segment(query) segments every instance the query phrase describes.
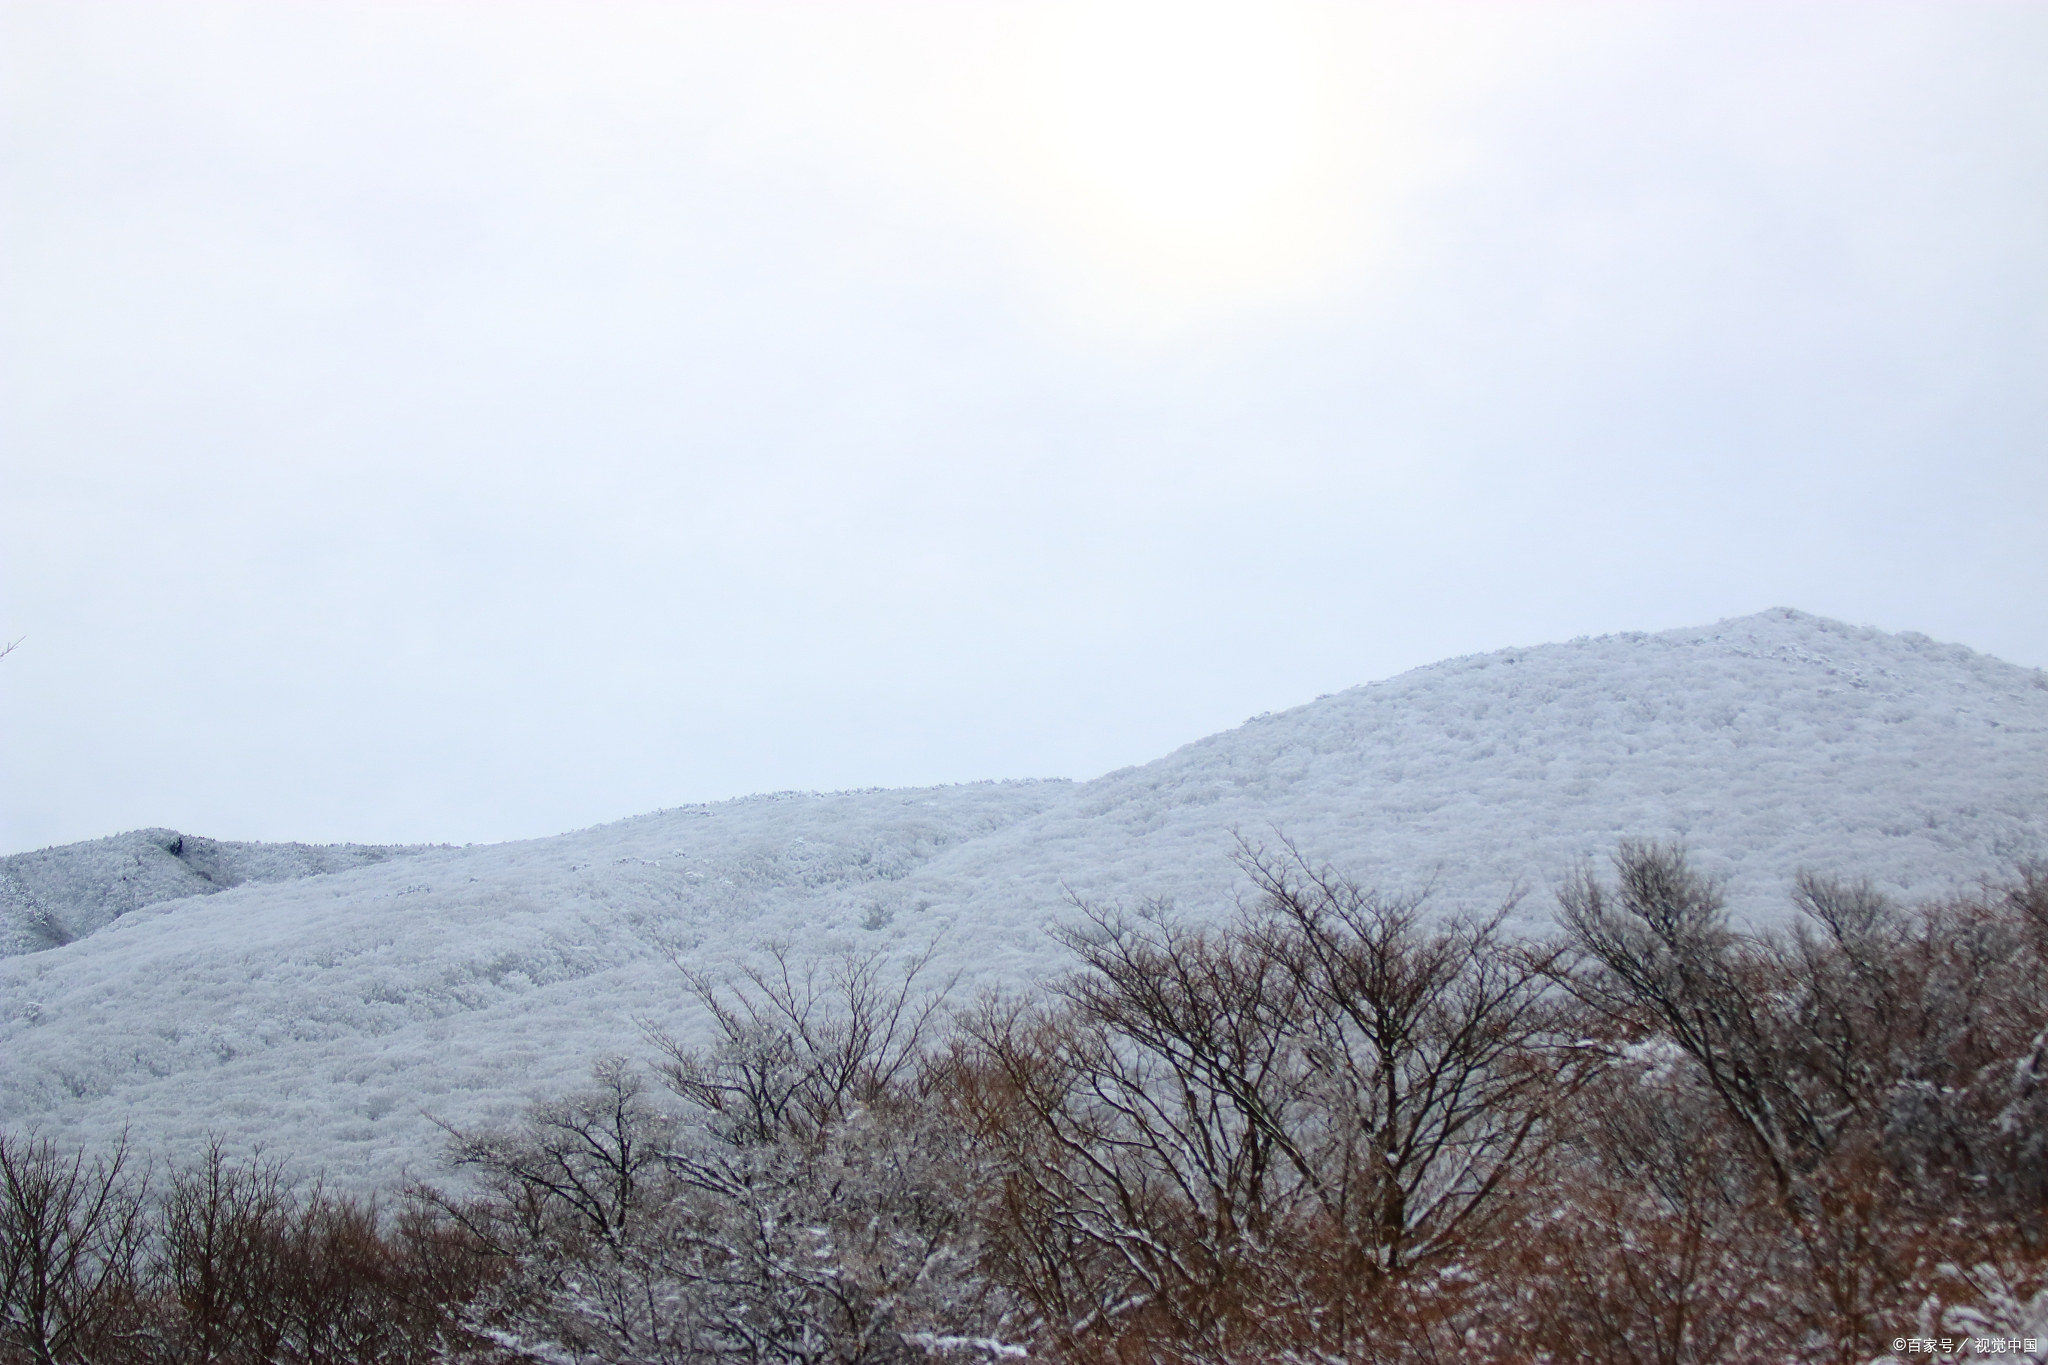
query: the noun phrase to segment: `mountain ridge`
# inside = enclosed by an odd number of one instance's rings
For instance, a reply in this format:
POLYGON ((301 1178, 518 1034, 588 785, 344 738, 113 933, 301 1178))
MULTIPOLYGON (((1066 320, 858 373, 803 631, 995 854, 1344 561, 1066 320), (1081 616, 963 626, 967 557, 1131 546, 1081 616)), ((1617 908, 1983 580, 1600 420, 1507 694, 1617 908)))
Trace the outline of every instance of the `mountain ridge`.
POLYGON ((344 870, 136 907, 78 941, 0 963, 0 1119, 89 1138, 135 1122, 138 1135, 182 1149, 212 1134, 270 1144, 363 1187, 434 1153, 440 1136, 426 1112, 464 1124, 509 1116, 531 1096, 573 1085, 594 1056, 633 1048, 643 1022, 689 1037, 698 1024, 668 954, 715 971, 774 941, 812 952, 938 950, 934 967, 963 986, 1029 988, 1063 963, 1044 927, 1084 900, 1166 899, 1194 918, 1224 911, 1242 886, 1229 859, 1234 831, 1257 841, 1285 833, 1307 853, 1393 892, 1432 887, 1435 905, 1495 907, 1521 888, 1515 923, 1542 931, 1548 881, 1630 835, 1686 839, 1750 921, 1783 916, 1787 883, 1798 869, 1869 876, 1901 899, 1947 894, 2048 850, 2048 677, 1966 649, 1781 610, 1676 631, 1606 636, 1449 659, 1262 717, 1088 782, 1036 781, 762 797, 665 810, 542 840, 420 852, 344 870))
POLYGON ((309 844, 294 842, 221 841, 165 828, 150 828, 0 857, 0 957, 58 947, 96 932, 121 915, 147 905, 216 892, 247 883, 277 882, 352 868, 427 851, 434 845, 309 844))

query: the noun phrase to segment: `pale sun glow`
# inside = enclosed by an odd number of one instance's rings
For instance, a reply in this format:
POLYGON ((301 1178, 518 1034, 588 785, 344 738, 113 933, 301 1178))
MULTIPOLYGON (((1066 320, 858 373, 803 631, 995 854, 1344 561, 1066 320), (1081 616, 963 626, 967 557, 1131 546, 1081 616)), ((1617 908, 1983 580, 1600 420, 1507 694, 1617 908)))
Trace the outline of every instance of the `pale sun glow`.
MULTIPOLYGON (((651 14, 611 11, 633 33, 607 32, 603 99, 621 99, 621 50, 649 103, 692 101, 725 128, 745 127, 747 158, 809 160, 843 178, 859 167, 896 197, 900 211, 960 221, 989 236, 993 251, 1021 269, 1022 306, 1106 343, 1144 343, 1244 323, 1249 315, 1316 305, 1383 268, 1404 210, 1458 167, 1449 114, 1496 77, 1515 22, 1496 24, 1480 40, 1469 25, 1419 7, 1212 0, 1100 0, 1026 6, 688 7, 651 14)), ((550 43, 543 67, 564 61, 562 45, 550 43)), ((670 127, 685 128, 697 115, 676 114, 670 127)))
POLYGON ((1329 72, 1317 56, 1308 25, 1282 7, 1211 6, 1093 8, 1068 16, 1046 43, 1034 144, 1020 168, 1039 178, 1044 210, 1118 279, 1088 281, 1126 296, 1116 302, 1168 314, 1234 295, 1264 292, 1317 272, 1338 212, 1329 119, 1329 72))
POLYGON ((1278 4, 1136 2, 1043 10, 992 83, 1005 108, 985 102, 995 192, 1052 265, 1052 300, 1094 332, 1141 341, 1242 320, 1247 312, 1300 306, 1359 282, 1384 256, 1395 213, 1454 159, 1432 128, 1433 107, 1462 92, 1485 63, 1436 34, 1400 26, 1383 11, 1278 4))

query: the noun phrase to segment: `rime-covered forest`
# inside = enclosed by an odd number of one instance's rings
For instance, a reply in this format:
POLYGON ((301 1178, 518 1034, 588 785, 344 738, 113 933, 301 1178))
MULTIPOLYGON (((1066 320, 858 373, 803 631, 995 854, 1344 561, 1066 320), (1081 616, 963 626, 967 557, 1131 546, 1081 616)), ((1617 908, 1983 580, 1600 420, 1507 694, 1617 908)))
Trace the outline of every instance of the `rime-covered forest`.
POLYGON ((17 1132, 0 1144, 1 1360, 17 1362, 789 1362, 1038 1359, 1054 1361, 1827 1361, 2040 1354, 2048 1323, 2048 870, 1933 903, 1901 906, 1865 882, 1802 877, 1784 928, 1738 932, 1717 886, 1674 844, 1630 841, 1561 880, 1550 934, 1504 932, 1505 915, 1426 916, 1413 898, 1381 896, 1281 840, 1235 850, 1253 893, 1227 921, 1190 926, 1165 905, 1079 905, 1061 940, 1070 965, 1041 991, 959 998, 927 959, 773 952, 722 975, 677 963, 677 982, 717 1023, 708 1043, 648 1033, 653 1065, 593 1057, 589 1081, 496 1128, 448 1128, 440 1170, 369 1200, 290 1182, 277 1155, 208 1148, 196 1162, 165 1165, 127 1144, 86 1152, 17 1132))
POLYGON ((457 848, 255 845, 152 829, 0 861, 0 1365, 283 1365, 964 1362, 1867 1362, 1913 1357, 2048 1359, 2048 678, 1956 647, 1780 611, 1692 630, 1588 640, 1454 660, 1268 716, 1101 779, 772 796, 664 811, 541 841, 457 848))

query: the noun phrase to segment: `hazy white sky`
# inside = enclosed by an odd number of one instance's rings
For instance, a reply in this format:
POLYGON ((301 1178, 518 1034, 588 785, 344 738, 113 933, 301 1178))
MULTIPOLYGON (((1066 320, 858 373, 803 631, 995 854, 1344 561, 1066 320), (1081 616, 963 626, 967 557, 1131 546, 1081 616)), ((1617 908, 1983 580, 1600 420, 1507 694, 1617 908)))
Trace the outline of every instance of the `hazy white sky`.
POLYGON ((1103 773, 1263 712, 1448 655, 1616 630, 1669 628, 1782 605, 1957 641, 2036 667, 2048 652, 2048 4, 1156 4, 94 3, 0 4, 0 639, 27 638, 0 667, 0 852, 158 824, 226 838, 470 841, 548 833, 662 806, 758 791, 1103 773))

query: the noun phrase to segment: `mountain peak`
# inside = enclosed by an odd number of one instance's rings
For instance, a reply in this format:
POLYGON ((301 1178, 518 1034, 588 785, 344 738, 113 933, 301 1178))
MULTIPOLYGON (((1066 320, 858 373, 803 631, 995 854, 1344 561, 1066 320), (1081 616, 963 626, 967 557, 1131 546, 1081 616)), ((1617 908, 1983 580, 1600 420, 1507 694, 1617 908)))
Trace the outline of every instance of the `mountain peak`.
MULTIPOLYGON (((549 839, 427 852, 135 908, 65 945, 0 961, 0 1123, 34 1121, 51 1134, 98 1140, 133 1124, 138 1141, 265 1140, 366 1188, 405 1160, 426 1161, 439 1138, 423 1111, 463 1124, 506 1113, 524 1096, 574 1085, 592 1056, 630 1046, 646 1020, 686 1037, 697 1024, 669 956, 716 968, 773 941, 821 952, 937 948, 936 967, 976 986, 1032 987, 1063 962, 1046 928, 1071 902, 1170 902, 1195 919, 1227 911, 1244 888, 1230 857, 1235 839, 1289 839, 1307 855, 1388 892, 1429 891, 1437 909, 1514 907, 1521 929, 1547 933, 1554 881, 1630 836, 1683 840, 1751 922, 1783 918, 1790 881, 1801 869, 1868 878, 1901 899, 1950 893, 2048 852, 2048 678, 1963 648, 1779 608, 1691 629, 1603 636, 1451 659, 1271 715, 1089 782, 975 785, 748 800, 665 811, 549 839)), ((190 864, 194 840, 153 830, 77 849, 190 864)))

